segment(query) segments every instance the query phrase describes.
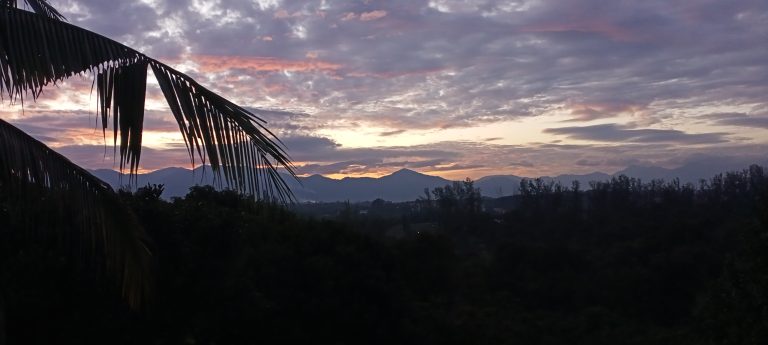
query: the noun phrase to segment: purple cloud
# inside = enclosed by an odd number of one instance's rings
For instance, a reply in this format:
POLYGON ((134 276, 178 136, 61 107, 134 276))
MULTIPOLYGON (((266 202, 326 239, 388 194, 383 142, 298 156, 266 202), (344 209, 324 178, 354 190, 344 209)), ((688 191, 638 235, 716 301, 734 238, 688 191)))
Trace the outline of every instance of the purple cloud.
POLYGON ((609 142, 650 143, 700 144, 714 144, 726 142, 725 135, 728 133, 714 133, 692 134, 677 130, 653 129, 635 129, 631 127, 612 124, 599 125, 579 127, 566 127, 545 129, 544 132, 559 135, 563 135, 573 139, 609 142))

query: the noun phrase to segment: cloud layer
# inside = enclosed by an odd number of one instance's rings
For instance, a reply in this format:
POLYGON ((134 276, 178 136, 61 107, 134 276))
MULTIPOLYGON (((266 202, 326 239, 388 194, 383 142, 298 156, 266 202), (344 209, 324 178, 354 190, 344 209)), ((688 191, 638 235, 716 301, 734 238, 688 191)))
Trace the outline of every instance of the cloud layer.
MULTIPOLYGON (((285 141, 301 172, 347 175, 378 174, 404 167, 450 176, 529 172, 556 173, 616 170, 638 162, 670 165, 702 153, 748 156, 765 151, 768 135, 768 2, 752 0, 642 1, 469 0, 317 1, 260 0, 250 1, 190 0, 107 2, 99 0, 51 0, 75 24, 99 32, 172 63, 236 102, 259 111, 285 141)), ((4 115, 44 141, 63 147, 95 144, 72 139, 87 136, 89 99, 73 95, 81 89, 61 87, 24 118, 11 110, 4 115), (76 104, 67 113, 58 111, 65 102, 76 104)), ((148 128, 163 133, 175 130, 162 106, 153 107, 148 128)), ((173 150, 178 142, 168 138, 168 145, 152 148, 173 150)))

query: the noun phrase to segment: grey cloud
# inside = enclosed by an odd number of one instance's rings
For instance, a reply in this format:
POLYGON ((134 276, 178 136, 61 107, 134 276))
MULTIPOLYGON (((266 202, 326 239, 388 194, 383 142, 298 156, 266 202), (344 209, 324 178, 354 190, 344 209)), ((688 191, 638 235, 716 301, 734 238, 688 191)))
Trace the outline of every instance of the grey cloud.
POLYGON ((741 118, 725 120, 720 121, 717 123, 724 125, 736 126, 747 127, 761 128, 768 129, 768 118, 763 117, 757 118, 759 117, 744 117, 746 118, 741 118))
POLYGON ((266 126, 272 131, 280 134, 311 131, 317 124, 312 124, 313 120, 312 116, 306 113, 299 111, 292 111, 276 109, 264 109, 260 108, 246 107, 246 109, 252 112, 261 118, 261 119, 266 121, 266 126))
POLYGON ((642 143, 612 143, 592 145, 557 145, 547 144, 526 146, 500 145, 481 145, 466 143, 453 142, 436 145, 460 151, 472 159, 463 158, 461 162, 485 164, 489 175, 499 171, 507 171, 506 167, 512 167, 515 175, 525 176, 556 175, 566 173, 590 173, 596 170, 609 173, 621 170, 631 165, 658 166, 673 168, 695 161, 700 157, 720 157, 728 161, 737 161, 745 165, 762 162, 768 160, 768 145, 763 144, 702 146, 672 145, 665 145, 642 143), (529 162, 531 166, 518 165, 514 162, 529 162), (573 164, 579 160, 583 164, 573 164))
POLYGON ((727 113, 716 113, 708 114, 700 116, 700 118, 707 119, 715 120, 716 121, 747 117, 747 114, 743 113, 734 112, 731 112, 727 113))
POLYGON ((768 129, 768 117, 764 116, 751 116, 744 113, 722 113, 718 114, 711 114, 705 117, 716 121, 714 122, 719 125, 742 127, 761 128, 768 129))
POLYGON ((8 121, 12 124, 23 130, 28 134, 44 142, 51 142, 59 140, 67 140, 61 135, 66 135, 66 130, 77 129, 91 129, 96 136, 101 133, 100 127, 96 121, 95 117, 86 115, 80 111, 49 111, 45 110, 28 113, 25 116, 8 121))
POLYGON ((306 164, 297 167, 297 174, 329 174, 352 173, 380 172, 383 170, 394 170, 402 168, 417 169, 427 169, 431 171, 447 171, 483 167, 480 165, 454 165, 442 166, 446 162, 441 159, 432 160, 410 161, 386 161, 379 159, 365 159, 359 160, 345 161, 327 164, 306 164))
MULTIPOLYGON (((62 154, 77 164, 90 169, 118 169, 118 163, 115 159, 113 149, 109 147, 98 145, 68 145, 55 148, 56 151, 62 154)), ((150 170, 155 170, 171 166, 184 167, 191 167, 192 163, 185 148, 169 149, 160 150, 144 147, 142 152, 140 168, 150 170)))
POLYGON ((485 165, 477 164, 454 164, 454 165, 435 167, 431 168, 430 171, 435 171, 435 172, 439 171, 443 172, 456 171, 470 170, 474 169, 483 168, 485 167, 485 165))
MULTIPOLYGON (((46 142, 58 141, 60 142, 68 140, 67 132, 72 130, 91 131, 95 137, 103 137, 111 144, 112 122, 108 123, 106 138, 102 132, 102 126, 99 118, 94 113, 87 110, 75 110, 69 111, 47 110, 39 110, 26 112, 25 116, 9 121, 39 140, 46 142)), ((170 114, 160 111, 147 110, 145 114, 144 125, 146 129, 158 131, 178 131, 178 126, 170 114)))
POLYGON ((610 124, 599 125, 579 127, 565 127, 545 129, 544 132, 547 133, 566 136, 572 139, 611 142, 657 143, 698 144, 711 144, 727 142, 724 137, 725 133, 714 133, 690 134, 677 130, 651 129, 633 129, 629 127, 610 124))
POLYGON ((378 161, 391 160, 404 157, 420 157, 426 159, 441 159, 456 158, 461 155, 450 150, 440 149, 417 148, 407 147, 353 148, 345 148, 331 139, 323 137, 307 136, 291 136, 282 139, 291 154, 291 158, 296 161, 315 162, 363 161, 367 161, 374 160, 378 161))
POLYGON ((380 133, 379 136, 385 137, 390 136, 401 134, 407 131, 405 129, 401 129, 399 130, 389 131, 380 133))
POLYGON ((576 160, 576 165, 581 166, 589 167, 598 166, 602 165, 604 163, 601 161, 593 161, 585 159, 581 159, 577 161, 576 160))
POLYGON ((526 167, 528 168, 536 166, 533 163, 529 161, 524 160, 522 161, 517 162, 513 162, 507 163, 508 168, 509 167, 526 167))
POLYGON ((92 0, 78 0, 77 3, 80 7, 81 12, 73 13, 68 12, 66 7, 62 8, 63 12, 73 23, 98 33, 128 44, 141 46, 147 38, 145 35, 158 30, 161 17, 152 7, 142 2, 120 2, 92 0))
POLYGON ((377 162, 361 161, 345 161, 328 164, 309 164, 298 166, 296 168, 296 173, 301 175, 320 174, 322 175, 335 174, 350 170, 351 167, 355 166, 359 166, 366 167, 370 165, 375 164, 377 162))
POLYGON ((611 158, 604 161, 602 163, 607 166, 624 167, 634 165, 647 166, 651 166, 655 164, 653 162, 641 160, 636 158, 624 158, 618 157, 620 158, 611 158))
POLYGON ((308 114, 300 112, 293 112, 285 110, 272 109, 248 108, 248 110, 253 112, 259 116, 263 119, 269 121, 293 121, 298 119, 303 118, 308 116, 308 114))

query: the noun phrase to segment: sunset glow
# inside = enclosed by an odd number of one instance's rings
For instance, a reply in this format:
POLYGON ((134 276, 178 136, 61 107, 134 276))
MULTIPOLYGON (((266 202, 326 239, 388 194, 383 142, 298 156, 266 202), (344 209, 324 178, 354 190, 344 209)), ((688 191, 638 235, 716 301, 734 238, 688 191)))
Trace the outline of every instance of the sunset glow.
MULTIPOLYGON (((476 177, 495 174, 534 175, 617 171, 631 165, 678 166, 692 160, 730 158, 749 163, 765 159, 768 151, 768 48, 768 3, 747 1, 643 3, 622 4, 592 0, 562 1, 326 1, 309 3, 281 1, 151 1, 111 3, 92 0, 52 1, 71 22, 141 49, 168 62, 217 92, 260 115, 284 142, 301 175, 321 174, 335 178, 350 176, 381 176, 403 168, 451 178, 476 177)), ((111 131, 104 135, 96 122, 90 75, 48 87, 37 103, 9 106, 6 100, 0 115, 87 168, 114 168, 103 147, 112 145, 111 131)), ((149 77, 142 171, 191 165, 183 141, 153 77, 149 77)))

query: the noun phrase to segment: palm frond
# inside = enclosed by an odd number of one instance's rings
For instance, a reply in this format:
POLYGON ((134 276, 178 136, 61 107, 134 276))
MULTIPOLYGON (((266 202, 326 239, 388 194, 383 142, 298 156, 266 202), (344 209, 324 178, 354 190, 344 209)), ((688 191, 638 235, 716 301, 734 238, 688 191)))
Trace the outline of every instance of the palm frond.
POLYGON ((0 82, 0 95, 5 94, 13 101, 19 100, 23 102, 24 96, 29 92, 35 100, 46 85, 57 82, 77 74, 86 72, 97 73, 109 68, 128 65, 145 59, 142 54, 110 39, 70 24, 30 12, 14 8, 5 8, 0 14, 0 82))
POLYGON ((46 86, 76 74, 89 72, 95 75, 99 102, 99 110, 102 127, 106 132, 111 115, 115 144, 120 136, 120 168, 128 166, 131 174, 136 173, 141 153, 141 143, 147 64, 151 67, 183 135, 193 164, 196 156, 204 163, 208 161, 217 177, 222 177, 229 185, 263 199, 292 200, 292 194, 277 168, 282 167, 295 176, 292 165, 281 143, 265 126, 265 122, 253 113, 229 101, 199 84, 188 76, 162 63, 108 38, 69 24, 15 8, 8 8, 0 14, 0 95, 5 94, 13 101, 23 99, 29 92, 35 100, 46 86))
MULTIPOLYGON (((45 0, 25 0, 29 7, 31 7, 34 12, 43 15, 52 19, 61 20, 66 20, 66 18, 57 10, 52 6, 45 0)), ((0 0, 0 8, 18 8, 18 0, 0 0)))
POLYGON ((60 20, 65 20, 66 18, 57 10, 52 6, 45 0, 25 0, 26 3, 32 8, 35 13, 41 14, 53 19, 60 20))
POLYGON ((117 150, 118 132, 120 137, 120 160, 119 164, 121 172, 127 164, 130 172, 134 172, 138 169, 141 150, 141 144, 143 127, 147 72, 147 61, 140 61, 130 65, 105 68, 96 77, 97 92, 103 132, 105 136, 111 113, 113 125, 113 145, 117 150))
MULTIPOLYGON (((104 254, 107 271, 113 272, 122 283, 122 291, 131 306, 139 307, 148 294, 151 280, 149 274, 151 255, 146 245, 144 234, 134 215, 120 201, 110 186, 22 131, 0 119, 0 185, 13 201, 19 205, 35 203, 33 190, 45 190, 46 194, 57 200, 53 203, 71 213, 64 213, 68 219, 80 219, 78 229, 81 233, 71 235, 76 238, 80 238, 83 245, 89 247, 92 251, 104 254)), ((49 210, 33 210, 39 212, 49 212, 49 210)))
POLYGON ((192 160, 196 152, 203 162, 207 159, 215 173, 220 176, 222 172, 226 181, 237 189, 250 191, 260 198, 267 200, 293 198, 290 190, 273 164, 278 164, 294 174, 292 166, 278 139, 264 125, 264 121, 251 112, 231 102, 202 86, 188 76, 157 61, 152 61, 150 64, 188 147, 192 160))

